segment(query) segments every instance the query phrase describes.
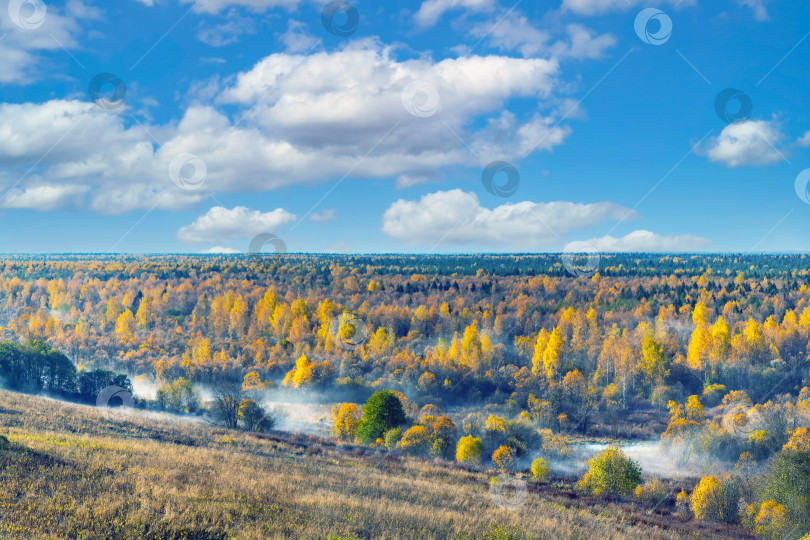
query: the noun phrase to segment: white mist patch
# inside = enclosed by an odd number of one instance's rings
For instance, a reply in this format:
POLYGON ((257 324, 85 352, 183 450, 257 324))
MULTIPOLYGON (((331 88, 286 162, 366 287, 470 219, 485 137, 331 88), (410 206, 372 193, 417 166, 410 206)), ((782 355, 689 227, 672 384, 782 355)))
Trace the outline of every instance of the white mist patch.
POLYGON ((712 464, 699 462, 696 455, 686 466, 676 465, 675 461, 669 457, 661 446, 658 439, 646 441, 621 443, 612 445, 599 443, 589 443, 573 445, 578 452, 578 458, 575 463, 585 470, 587 460, 610 446, 616 446, 624 452, 626 456, 637 462, 641 468, 644 475, 650 475, 665 478, 677 478, 703 476, 706 472, 706 466, 712 464))
POLYGON ((158 386, 147 376, 143 375, 138 375, 131 379, 134 395, 139 398, 153 400, 155 399, 158 386))
POLYGON ((277 401, 266 399, 261 401, 261 405, 267 410, 273 410, 278 413, 279 421, 276 429, 297 433, 306 433, 316 435, 328 435, 331 430, 330 417, 333 404, 314 404, 277 401))

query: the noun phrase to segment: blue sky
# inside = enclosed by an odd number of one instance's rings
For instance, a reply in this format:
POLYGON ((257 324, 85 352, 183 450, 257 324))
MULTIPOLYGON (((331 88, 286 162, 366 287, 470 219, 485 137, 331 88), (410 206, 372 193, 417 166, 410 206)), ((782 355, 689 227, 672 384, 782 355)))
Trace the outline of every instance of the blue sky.
POLYGON ((0 252, 245 252, 256 235, 273 232, 294 252, 689 251, 810 251, 810 207, 803 173, 810 165, 810 7, 803 2, 756 0, 559 0, 547 1, 445 0, 331 3, 302 0, 67 0, 0 0, 0 252), (727 103, 716 101, 729 87, 738 90, 727 103), (345 27, 354 13, 357 28, 345 27), (510 171, 517 186, 505 185, 510 171))

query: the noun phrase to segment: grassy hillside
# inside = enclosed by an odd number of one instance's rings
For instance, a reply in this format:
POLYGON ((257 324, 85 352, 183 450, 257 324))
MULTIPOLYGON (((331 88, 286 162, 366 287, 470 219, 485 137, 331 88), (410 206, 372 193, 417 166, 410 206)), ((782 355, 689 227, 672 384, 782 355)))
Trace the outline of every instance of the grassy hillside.
POLYGON ((437 538, 584 538, 621 539, 625 538, 742 537, 739 530, 705 527, 635 503, 609 503, 579 497, 560 479, 544 484, 530 484, 526 504, 512 512, 497 507, 489 495, 488 482, 493 473, 482 470, 467 470, 445 463, 378 454, 373 450, 342 446, 306 437, 282 434, 262 436, 226 431, 190 421, 129 410, 103 410, 0 391, 0 424, 9 441, 0 452, 0 538, 220 539, 261 538, 363 539, 437 538))

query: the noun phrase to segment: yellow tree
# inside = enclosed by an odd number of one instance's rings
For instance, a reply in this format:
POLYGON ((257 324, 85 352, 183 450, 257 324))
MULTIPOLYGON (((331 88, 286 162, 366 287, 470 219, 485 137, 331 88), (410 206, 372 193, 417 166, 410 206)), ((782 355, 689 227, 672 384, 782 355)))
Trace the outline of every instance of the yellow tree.
POLYGON ((283 381, 283 385, 286 387, 300 388, 303 386, 310 386, 314 383, 313 372, 314 364, 307 359, 306 355, 303 355, 297 359, 295 367, 287 373, 283 381))
POLYGON ((543 359, 545 350, 548 344, 550 335, 545 329, 541 329, 537 337, 532 360, 532 374, 537 377, 541 375, 545 375, 545 367, 543 359))
POLYGON ((121 342, 128 342, 132 340, 134 336, 134 332, 136 324, 135 318, 129 309, 123 311, 116 320, 115 331, 121 342))
POLYGON ((457 444, 456 451, 456 460, 461 463, 476 464, 480 464, 484 450, 484 446, 480 438, 475 437, 471 435, 467 435, 460 438, 457 444))
POLYGON ((333 422, 332 435, 339 439, 346 441, 354 441, 362 416, 361 410, 357 404, 351 403, 344 403, 337 405, 332 408, 333 422))
POLYGON ((549 382, 554 382, 558 380, 561 375, 563 347, 562 333, 559 327, 555 327, 550 335, 548 343, 543 354, 543 365, 546 376, 549 382))

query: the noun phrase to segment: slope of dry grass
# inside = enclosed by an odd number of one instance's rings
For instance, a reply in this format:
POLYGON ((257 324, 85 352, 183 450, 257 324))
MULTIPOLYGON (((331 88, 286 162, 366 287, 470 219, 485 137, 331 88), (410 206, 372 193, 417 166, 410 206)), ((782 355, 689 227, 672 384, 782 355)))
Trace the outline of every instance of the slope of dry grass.
POLYGON ((299 436, 258 436, 221 430, 203 424, 135 411, 101 410, 0 391, 0 430, 11 441, 0 450, 0 538, 29 538, 184 539, 191 540, 267 538, 323 539, 572 538, 627 539, 631 538, 734 537, 739 531, 703 527, 628 504, 579 499, 563 486, 532 484, 524 507, 512 512, 498 508, 489 496, 487 471, 463 470, 449 464, 390 456, 372 451, 341 448, 299 436))

